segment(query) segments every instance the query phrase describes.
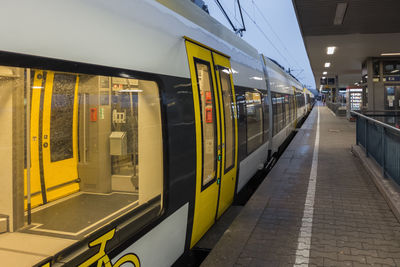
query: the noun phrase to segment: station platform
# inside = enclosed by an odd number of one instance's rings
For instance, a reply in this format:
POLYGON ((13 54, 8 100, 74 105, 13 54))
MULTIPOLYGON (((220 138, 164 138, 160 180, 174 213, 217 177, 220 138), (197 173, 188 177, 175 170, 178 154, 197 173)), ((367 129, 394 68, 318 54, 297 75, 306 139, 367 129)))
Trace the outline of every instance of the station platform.
POLYGON ((351 147, 355 142, 355 123, 349 122, 344 117, 337 117, 325 106, 316 105, 286 150, 254 194, 200 266, 400 266, 400 224, 358 158, 352 154, 351 147))

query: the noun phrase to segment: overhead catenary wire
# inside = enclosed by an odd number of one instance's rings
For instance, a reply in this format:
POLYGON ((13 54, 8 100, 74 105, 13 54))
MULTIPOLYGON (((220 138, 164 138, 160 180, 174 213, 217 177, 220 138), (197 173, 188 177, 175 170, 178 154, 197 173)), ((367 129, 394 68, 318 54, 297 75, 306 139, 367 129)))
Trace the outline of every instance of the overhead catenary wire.
MULTIPOLYGON (((251 16, 249 12, 242 6, 239 7, 239 11, 243 11, 244 14, 250 19, 257 29, 268 42, 272 47, 280 56, 287 65, 289 71, 294 71, 298 72, 296 76, 300 75, 304 70, 286 46, 282 40, 273 28, 257 4, 256 4, 254 0, 251 1, 253 9, 254 16, 251 16), (279 47, 270 39, 270 37, 257 22, 255 18, 256 13, 255 8, 261 16, 264 21, 268 26, 276 38, 279 42, 279 47), (295 70, 289 66, 296 66, 295 70), (283 47, 284 51, 283 52, 280 48, 283 47)), ((236 6, 234 0, 234 14, 233 19, 239 24, 241 23, 237 18, 237 13, 236 6)), ((221 8, 218 4, 216 0, 213 1, 221 8)), ((230 13, 229 10, 226 10, 226 13, 230 13)))
POLYGON ((242 8, 244 12, 247 16, 253 23, 256 27, 262 34, 264 37, 278 53, 286 62, 289 66, 291 65, 287 58, 281 53, 281 52, 273 43, 268 37, 267 35, 257 23, 243 7, 242 8))
MULTIPOLYGON (((225 17, 228 21, 235 33, 240 34, 241 38, 243 35, 243 31, 246 31, 246 29, 243 17, 239 0, 236 0, 238 5, 241 19, 241 27, 239 28, 236 27, 233 23, 223 7, 219 1, 220 0, 214 0, 214 1, 217 5, 225 17)), ((235 16, 235 20, 238 21, 236 18, 236 14, 235 16)))
POLYGON ((299 74, 305 69, 302 69, 300 64, 299 64, 295 58, 287 48, 285 44, 281 39, 277 33, 275 31, 271 25, 268 20, 261 11, 261 10, 257 4, 253 1, 252 2, 253 6, 255 6, 258 12, 261 16, 265 22, 271 30, 272 32, 278 40, 283 48, 284 48, 290 57, 295 63, 299 69, 303 70, 299 73, 299 74))

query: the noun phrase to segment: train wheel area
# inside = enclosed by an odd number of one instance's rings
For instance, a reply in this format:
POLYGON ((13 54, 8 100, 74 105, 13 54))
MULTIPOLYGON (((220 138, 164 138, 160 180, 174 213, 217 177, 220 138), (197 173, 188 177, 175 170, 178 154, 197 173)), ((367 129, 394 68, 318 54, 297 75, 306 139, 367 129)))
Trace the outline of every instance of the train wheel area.
POLYGON ((400 225, 359 160, 352 155, 350 148, 354 141, 355 125, 342 118, 333 116, 326 106, 316 106, 290 144, 257 190, 203 262, 201 266, 281 266, 285 265, 298 266, 345 266, 355 264, 369 264, 384 263, 394 266, 400 262, 400 243, 397 237, 400 225))

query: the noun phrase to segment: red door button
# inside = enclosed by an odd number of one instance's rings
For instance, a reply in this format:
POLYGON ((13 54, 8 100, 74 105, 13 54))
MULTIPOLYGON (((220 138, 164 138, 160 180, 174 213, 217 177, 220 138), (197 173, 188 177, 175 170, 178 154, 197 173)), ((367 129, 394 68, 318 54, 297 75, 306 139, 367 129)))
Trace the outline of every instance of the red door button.
POLYGON ((90 121, 92 122, 96 122, 97 120, 97 108, 90 108, 90 121))
POLYGON ((206 123, 212 123, 213 121, 212 107, 206 107, 205 109, 206 117, 205 115, 206 119, 206 123))

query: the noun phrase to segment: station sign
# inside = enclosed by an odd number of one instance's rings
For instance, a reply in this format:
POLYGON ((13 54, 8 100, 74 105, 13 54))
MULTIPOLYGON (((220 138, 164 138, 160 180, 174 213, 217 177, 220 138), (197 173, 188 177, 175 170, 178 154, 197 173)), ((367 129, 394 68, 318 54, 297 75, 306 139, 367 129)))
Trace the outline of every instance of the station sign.
POLYGON ((400 81, 400 76, 388 76, 387 78, 386 76, 386 81, 390 82, 393 81, 400 81))

